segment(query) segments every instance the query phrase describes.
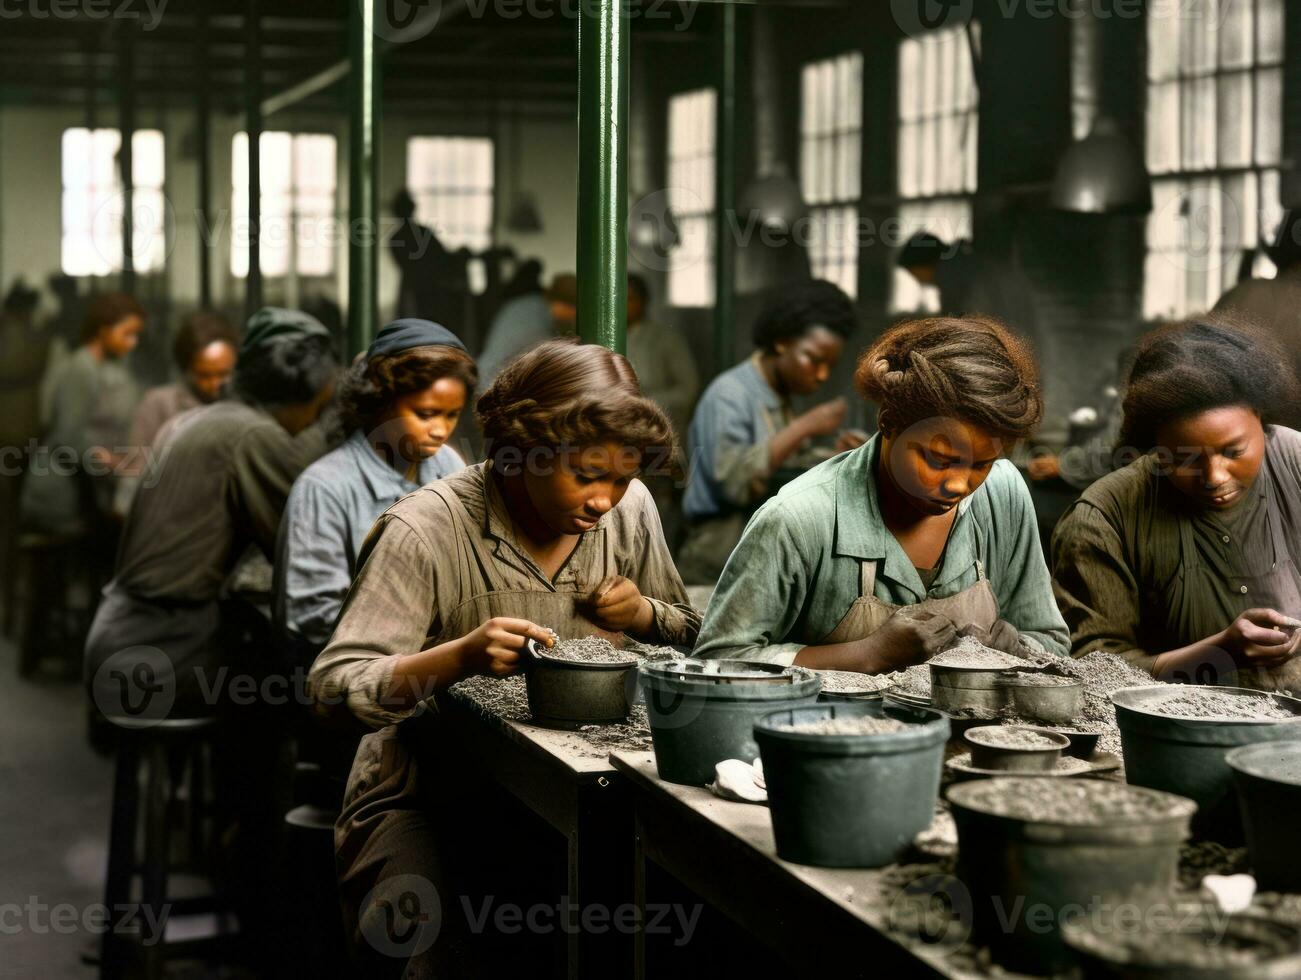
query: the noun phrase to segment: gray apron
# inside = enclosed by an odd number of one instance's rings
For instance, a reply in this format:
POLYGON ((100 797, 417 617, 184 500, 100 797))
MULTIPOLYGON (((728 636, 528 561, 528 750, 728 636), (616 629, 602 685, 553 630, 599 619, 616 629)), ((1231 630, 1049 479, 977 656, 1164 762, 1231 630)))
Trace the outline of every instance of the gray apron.
MULTIPOLYGON (((343 810, 335 826, 336 860, 346 921, 354 925, 353 945, 360 955, 369 959, 374 945, 359 928, 377 884, 393 876, 414 874, 441 886, 446 874, 438 840, 437 811, 446 814, 453 803, 441 798, 439 788, 422 772, 419 728, 436 722, 435 718, 416 716, 363 737, 349 777, 343 810)), ((580 603, 605 576, 616 571, 610 540, 603 529, 585 533, 601 535, 601 557, 598 568, 577 569, 566 585, 532 590, 489 590, 465 597, 446 617, 438 633, 426 639, 426 649, 465 635, 493 617, 521 618, 552 629, 563 639, 602 635, 618 643, 623 635, 603 632, 580 612, 580 603)), ((444 939, 410 957, 404 977, 462 976, 464 940, 456 935, 453 919, 460 914, 460 905, 449 899, 442 902, 444 939)), ((491 541, 477 534, 471 542, 475 560, 485 568, 500 560, 491 541)), ((442 488, 431 488, 461 515, 463 526, 473 526, 458 497, 442 488)), ((381 966, 402 965, 379 957, 381 966)), ((556 579, 569 579, 563 566, 556 579)), ((448 895, 456 893, 438 886, 435 891, 448 895)), ((511 549, 520 560, 530 560, 511 549)))
POLYGON ((928 598, 905 607, 877 599, 873 594, 878 562, 871 560, 862 560, 860 570, 860 593, 835 628, 818 642, 823 645, 851 642, 865 638, 880 628, 900 607, 946 616, 959 628, 972 624, 989 631, 999 619, 999 607, 981 562, 978 558, 975 563, 978 579, 976 584, 951 596, 940 598, 928 598))
MULTIPOLYGON (((1166 587, 1167 636, 1179 639, 1178 646, 1194 642, 1222 631, 1232 619, 1251 608, 1272 608, 1288 616, 1301 617, 1301 579, 1287 549, 1271 487, 1267 483, 1265 499, 1272 551, 1270 567, 1262 573, 1225 578, 1200 560, 1194 540, 1191 522, 1178 517, 1180 546, 1180 576, 1201 577, 1210 586, 1209 590, 1225 597, 1218 607, 1178 600, 1173 588, 1178 576, 1166 587)), ((1211 673, 1204 677, 1189 677, 1192 682, 1222 684, 1295 693, 1301 690, 1301 658, 1295 657, 1284 665, 1274 668, 1233 668, 1227 665, 1211 665, 1211 673)))

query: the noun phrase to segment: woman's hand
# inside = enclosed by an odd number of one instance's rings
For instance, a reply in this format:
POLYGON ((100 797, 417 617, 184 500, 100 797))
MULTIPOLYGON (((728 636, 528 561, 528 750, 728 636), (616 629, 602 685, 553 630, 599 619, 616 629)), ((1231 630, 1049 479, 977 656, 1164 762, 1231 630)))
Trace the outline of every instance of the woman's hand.
POLYGON ((1301 623, 1272 609, 1250 609, 1235 619, 1219 638, 1220 644, 1245 665, 1260 667, 1273 667, 1284 663, 1294 655, 1301 644, 1301 631, 1297 628, 1301 623))
POLYGON ((1018 630, 1011 624, 1003 620, 997 620, 989 630, 974 624, 968 624, 958 631, 959 637, 970 637, 990 648, 1014 655, 1020 655, 1023 645, 1018 630))
POLYGON ((626 632, 644 636, 649 634, 654 623, 654 611, 649 601, 642 596, 634 581, 620 575, 611 575, 604 579, 587 598, 586 605, 590 618, 598 627, 611 632, 626 632))
POLYGON ((911 612, 905 607, 898 610, 877 630, 859 642, 870 663, 875 665, 865 672, 877 673, 898 670, 925 661, 952 645, 957 637, 957 630, 953 622, 943 615, 929 612, 911 612))
POLYGON ((527 620, 497 617, 487 621, 472 632, 460 638, 458 652, 465 676, 480 674, 504 677, 514 673, 519 669, 522 650, 529 639, 535 639, 546 647, 555 645, 555 633, 527 620))

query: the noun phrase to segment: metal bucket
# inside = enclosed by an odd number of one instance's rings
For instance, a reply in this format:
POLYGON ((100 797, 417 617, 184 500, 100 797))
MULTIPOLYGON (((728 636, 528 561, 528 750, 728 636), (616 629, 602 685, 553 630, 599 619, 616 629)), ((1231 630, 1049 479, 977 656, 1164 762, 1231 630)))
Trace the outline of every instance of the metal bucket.
MULTIPOLYGON (((1200 809, 1193 825, 1194 832, 1232 846, 1244 841, 1241 815, 1232 794, 1232 772, 1225 758, 1230 749, 1261 742, 1301 738, 1301 722, 1244 721, 1240 720, 1219 721, 1169 717, 1156 712, 1150 702, 1171 693, 1171 685, 1163 684, 1120 689, 1111 695, 1121 736, 1127 781, 1132 784, 1174 793, 1194 800, 1200 809)), ((1268 694, 1241 688, 1215 687, 1216 691, 1269 697, 1301 717, 1301 700, 1280 694, 1268 694)))
POLYGON ((760 750, 778 856, 790 862, 828 867, 879 867, 893 862, 932 821, 939 788, 944 749, 950 730, 947 717, 932 710, 869 702, 865 704, 824 704, 769 713, 754 725, 754 737, 760 750), (909 725, 904 731, 871 735, 831 735, 785 731, 780 727, 832 718, 866 717, 897 719, 909 725))
POLYGON ((1043 772, 1051 770, 1055 767, 1063 752, 1071 744, 1065 736, 1043 730, 1037 730, 1022 726, 981 726, 964 731, 963 739, 970 749, 972 766, 982 769, 1015 772, 1043 772), (980 732, 1000 732, 1009 731, 1033 731, 1052 742, 1052 746, 1036 749, 1030 749, 994 744, 981 740, 980 732))
POLYGON ((658 773, 666 781, 700 786, 713 780, 717 763, 729 759, 754 760, 760 754, 753 735, 754 721, 772 711, 815 703, 821 683, 815 672, 803 668, 733 661, 674 661, 641 665, 638 681, 645 694, 658 773))
POLYGON ((1232 771, 1254 874, 1262 890, 1301 892, 1301 850, 1296 841, 1296 815, 1301 812, 1301 741, 1280 741, 1247 746, 1231 750, 1226 757, 1226 763, 1232 771))
POLYGON ((973 710, 991 717, 999 712, 1007 702, 1006 690, 1000 682, 1004 670, 993 670, 942 666, 931 663, 930 667, 931 683, 931 699, 934 708, 947 712, 973 710))
POLYGON ((1067 684, 1049 685, 1037 685, 1024 683, 1021 679, 1026 676, 1018 671, 1003 675, 1000 681, 1006 692, 1007 704, 1015 715, 1044 723, 1065 725, 1076 721, 1084 711, 1084 687, 1082 681, 1074 680, 1067 684))
MULTIPOLYGON (((953 785, 946 791, 959 837, 958 874, 971 894, 973 923, 978 934, 991 945, 1001 966, 1030 973, 1050 973, 1068 968, 1072 961, 1057 928, 1067 911, 1079 906, 1086 909, 1112 896, 1139 890, 1171 891, 1176 884, 1181 844, 1189 837, 1189 823, 1196 806, 1189 800, 1171 800, 1171 815, 1165 818, 1070 824, 1026 820, 987 812, 963 802, 971 793, 997 783, 1016 793, 1018 785, 1040 779, 1002 776, 953 785)), ((1131 789, 1133 793, 1153 793, 1143 789, 1131 789)))
POLYGON ((625 720, 630 712, 629 694, 632 689, 629 676, 637 667, 636 663, 599 663, 567 661, 541 657, 530 663, 525 673, 528 702, 534 719, 541 724, 567 727, 585 724, 613 723, 625 720))

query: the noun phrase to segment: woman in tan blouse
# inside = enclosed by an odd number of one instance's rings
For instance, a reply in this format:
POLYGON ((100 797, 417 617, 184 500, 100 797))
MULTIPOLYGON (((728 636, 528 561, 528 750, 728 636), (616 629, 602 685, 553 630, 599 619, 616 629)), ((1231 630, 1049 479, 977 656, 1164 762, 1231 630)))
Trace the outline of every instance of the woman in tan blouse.
MULTIPOLYGON (((419 777, 411 723, 452 684, 474 674, 510 675, 519 668, 520 650, 530 637, 547 642, 552 630, 562 638, 621 633, 652 643, 692 645, 701 617, 691 606, 669 553, 651 497, 636 477, 643 465, 672 457, 673 432, 664 412, 643 396, 627 359, 599 347, 559 340, 541 344, 507 366, 476 406, 491 458, 403 498, 380 518, 360 553, 358 572, 332 640, 311 668, 311 690, 324 712, 346 711, 378 731, 364 738, 356 756, 336 837, 343 895, 353 925, 374 912, 371 888, 391 875, 417 875, 437 881, 434 812, 446 806, 419 777)), ((442 940, 410 965, 417 970, 446 961, 442 940)))
POLYGON ((1089 487, 1057 526, 1053 542, 1054 592, 1072 636, 1072 652, 1078 656, 1099 649, 1117 653, 1161 679, 1200 683, 1226 683, 1295 691, 1301 678, 1301 662, 1294 658, 1301 644, 1301 592, 1301 433, 1270 423, 1296 399, 1297 383, 1289 363, 1267 338, 1218 318, 1206 318, 1154 331, 1138 347, 1125 401, 1121 445, 1144 455, 1089 487))

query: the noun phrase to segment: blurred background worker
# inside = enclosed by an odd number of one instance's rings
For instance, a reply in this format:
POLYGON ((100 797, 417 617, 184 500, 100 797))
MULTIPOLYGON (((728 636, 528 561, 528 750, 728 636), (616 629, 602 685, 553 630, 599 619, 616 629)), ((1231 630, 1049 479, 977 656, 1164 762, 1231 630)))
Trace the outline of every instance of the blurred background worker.
MULTIPOLYGON (((835 398, 796 415, 790 402, 793 396, 813 394, 825 383, 857 321, 854 306, 845 293, 832 283, 817 280, 787 285, 771 293, 753 327, 754 354, 714 379, 701 397, 690 426, 688 481, 683 508, 687 524, 686 538, 676 558, 684 581, 690 585, 709 585, 716 582, 749 517, 760 504, 794 476, 829 454, 809 452, 808 441, 840 432, 849 408, 845 397, 835 398)), ((866 441, 859 433, 843 432, 836 451, 853 448, 866 441)))
POLYGON ((128 512, 141 478, 152 464, 151 450, 166 421, 188 410, 223 398, 237 363, 239 338, 236 330, 225 317, 213 313, 199 312, 186 317, 176 335, 173 345, 174 363, 181 376, 179 380, 153 388, 146 392, 135 412, 128 441, 131 455, 119 472, 115 496, 115 512, 123 518, 128 512))

